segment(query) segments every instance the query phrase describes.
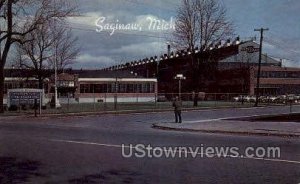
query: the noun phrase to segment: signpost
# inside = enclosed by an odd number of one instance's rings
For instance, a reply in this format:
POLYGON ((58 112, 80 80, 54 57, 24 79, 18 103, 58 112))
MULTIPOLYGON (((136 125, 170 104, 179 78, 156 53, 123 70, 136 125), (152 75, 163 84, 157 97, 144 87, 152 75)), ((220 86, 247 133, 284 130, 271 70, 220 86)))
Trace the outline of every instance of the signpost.
POLYGON ((43 101, 44 90, 42 89, 11 89, 9 90, 8 91, 8 107, 15 106, 19 107, 19 108, 23 105, 27 105, 34 106, 38 104, 39 104, 39 114, 41 114, 41 112, 43 101))
POLYGON ((187 77, 183 76, 183 74, 178 74, 173 78, 176 80, 178 80, 178 87, 179 93, 178 91, 179 99, 180 101, 181 99, 181 86, 182 88, 181 84, 181 80, 185 80, 186 78, 187 77))

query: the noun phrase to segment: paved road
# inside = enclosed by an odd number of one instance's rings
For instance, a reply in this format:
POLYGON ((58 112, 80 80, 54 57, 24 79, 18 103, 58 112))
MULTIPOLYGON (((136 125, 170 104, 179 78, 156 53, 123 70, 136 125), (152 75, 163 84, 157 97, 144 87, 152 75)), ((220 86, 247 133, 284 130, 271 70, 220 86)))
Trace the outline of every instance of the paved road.
MULTIPOLYGON (((286 138, 226 135, 218 134, 177 132, 152 129, 151 125, 156 122, 173 121, 173 114, 169 112, 161 113, 136 114, 128 115, 108 115, 88 117, 46 118, 31 119, 27 118, 10 118, 0 119, 0 183, 134 183, 300 183, 300 140, 294 138, 290 139, 286 138), (175 158, 150 158, 122 157, 122 144, 126 145, 149 144, 153 147, 170 147, 174 148, 179 146, 204 147, 226 147, 233 146, 243 150, 247 147, 280 147, 281 151, 280 158, 269 158, 264 159, 235 157, 209 158, 207 154, 203 155, 198 153, 196 158, 192 158, 190 152, 180 152, 181 154, 189 153, 189 158, 180 157, 177 151, 175 158)), ((289 112, 289 107, 275 107, 271 108, 243 109, 227 109, 212 111, 203 111, 185 112, 183 116, 185 121, 207 120, 218 118, 289 112)), ((135 150, 127 147, 123 150, 128 154, 135 150)), ((294 111, 300 110, 296 106, 294 111)))

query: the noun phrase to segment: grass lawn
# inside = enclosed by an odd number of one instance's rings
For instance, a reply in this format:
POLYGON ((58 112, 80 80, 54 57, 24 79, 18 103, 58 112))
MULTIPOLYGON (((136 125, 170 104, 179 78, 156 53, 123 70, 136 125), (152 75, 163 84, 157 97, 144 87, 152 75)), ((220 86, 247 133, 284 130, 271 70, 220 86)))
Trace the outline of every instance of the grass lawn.
MULTIPOLYGON (((129 103, 118 103, 115 110, 115 103, 105 103, 101 102, 96 104, 91 103, 69 104, 62 104, 62 107, 59 109, 51 109, 48 105, 46 110, 42 110, 42 114, 60 114, 69 113, 90 112, 95 112, 118 111, 146 111, 173 110, 172 102, 151 102, 129 103)), ((201 109, 208 108, 231 107, 248 107, 253 106, 253 104, 247 103, 242 104, 239 102, 214 101, 199 101, 197 107, 193 107, 193 102, 187 101, 182 102, 183 109, 201 109)), ((24 110, 18 111, 7 111, 3 114, 4 116, 15 115, 19 115, 34 114, 34 110, 30 109, 25 111, 24 110)))

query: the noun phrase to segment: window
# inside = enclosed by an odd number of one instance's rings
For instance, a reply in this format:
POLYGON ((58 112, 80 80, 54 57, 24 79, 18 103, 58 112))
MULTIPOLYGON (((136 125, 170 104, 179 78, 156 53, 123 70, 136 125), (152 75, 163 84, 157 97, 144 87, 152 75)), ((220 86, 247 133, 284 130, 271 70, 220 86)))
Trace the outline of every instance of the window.
POLYGON ((148 82, 146 83, 119 83, 118 82, 117 87, 115 82, 111 82, 113 83, 101 84, 80 84, 80 93, 115 93, 116 89, 118 93, 153 93, 155 90, 155 83, 148 82))
POLYGON ((58 81, 58 86, 61 87, 74 87, 75 86, 74 81, 58 81))
POLYGON ((94 90, 93 88, 94 91, 92 92, 97 93, 105 93, 104 90, 104 85, 102 84, 97 84, 93 85, 94 90))
POLYGON ((127 84, 127 93, 134 93, 134 84, 127 84))

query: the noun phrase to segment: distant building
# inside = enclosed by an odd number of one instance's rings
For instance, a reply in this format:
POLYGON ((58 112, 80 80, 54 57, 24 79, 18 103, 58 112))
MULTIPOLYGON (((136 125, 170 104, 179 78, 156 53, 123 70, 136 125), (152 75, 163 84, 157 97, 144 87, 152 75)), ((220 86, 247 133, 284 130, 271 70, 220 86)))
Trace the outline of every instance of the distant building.
MULTIPOLYGON (((178 93, 178 82, 173 78, 178 74, 182 74, 187 78, 182 83, 182 93, 200 92, 226 94, 243 94, 254 95, 257 89, 256 88, 258 61, 259 52, 258 51, 259 45, 252 41, 240 42, 238 39, 233 42, 220 43, 202 52, 197 48, 193 50, 183 50, 160 56, 156 56, 111 67, 100 70, 66 70, 58 75, 58 95, 63 104, 65 102, 77 103, 102 102, 102 101, 111 102, 118 96, 118 102, 138 102, 155 101, 158 97, 168 93, 178 93)), ((269 95, 300 94, 300 68, 282 67, 282 62, 263 53, 262 58, 262 63, 260 85, 260 95, 269 95)), ((5 86, 3 90, 6 94, 7 89, 26 88, 39 88, 38 81, 33 70, 21 69, 5 69, 5 86)), ((43 88, 49 100, 54 94, 54 71, 46 70, 41 73, 43 73, 43 88)))
MULTIPOLYGON (((175 53, 167 54, 157 57, 146 58, 142 60, 130 62, 122 65, 114 66, 103 69, 110 71, 132 71, 144 77, 158 77, 158 93, 176 93, 178 89, 177 81, 173 79, 176 74, 182 74, 186 76, 186 80, 182 82, 182 92, 200 91, 210 93, 234 93, 254 95, 256 90, 256 81, 259 52, 259 45, 252 41, 240 42, 238 39, 233 42, 220 43, 202 52, 196 47, 194 51, 186 50, 179 51, 175 53)), ((300 68, 288 68, 282 67, 282 61, 262 54, 262 63, 260 93, 263 95, 279 95, 289 93, 295 93, 300 94, 300 68)))
MULTIPOLYGON (((113 102, 117 95, 118 102, 142 102, 155 101, 157 90, 157 78, 145 78, 126 71, 112 71, 90 70, 66 70, 58 75, 58 80, 57 84, 58 88, 58 96, 61 103, 82 103, 105 102, 113 102)), ((34 77, 34 73, 30 70, 14 69, 5 69, 5 86, 4 91, 6 94, 8 89, 27 88, 38 88, 38 80, 34 77)), ((48 102, 54 94, 54 72, 49 70, 45 70, 44 83, 43 87, 48 102)))

